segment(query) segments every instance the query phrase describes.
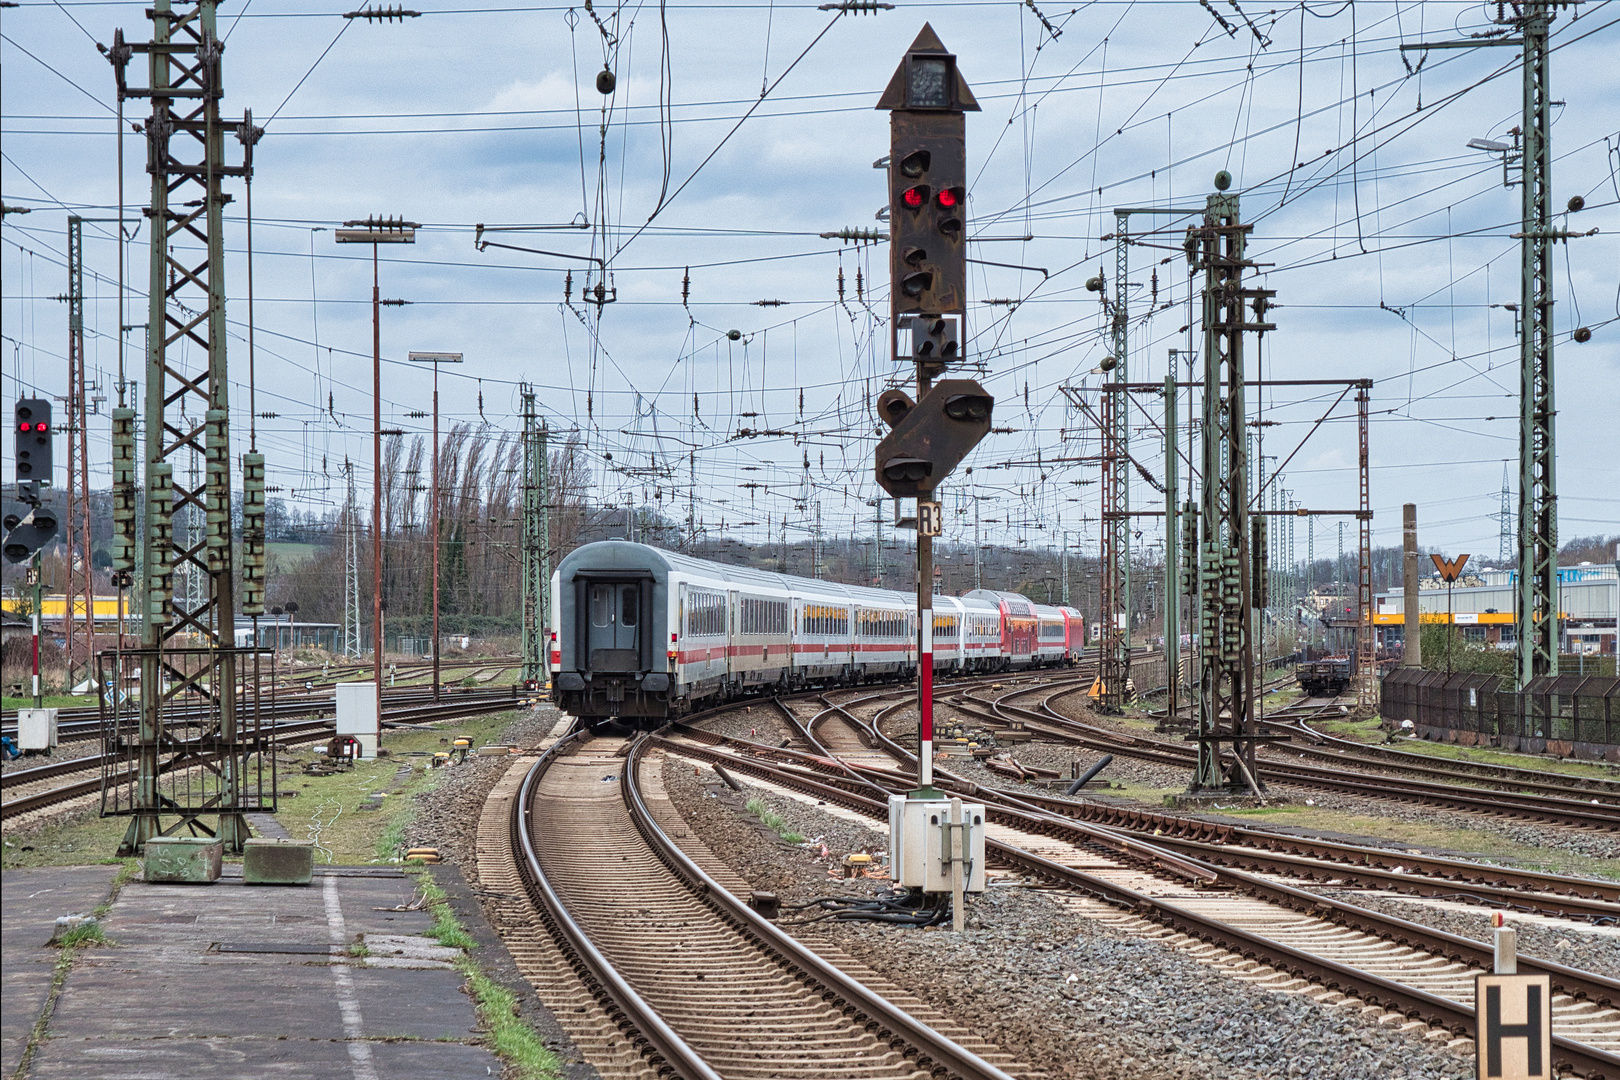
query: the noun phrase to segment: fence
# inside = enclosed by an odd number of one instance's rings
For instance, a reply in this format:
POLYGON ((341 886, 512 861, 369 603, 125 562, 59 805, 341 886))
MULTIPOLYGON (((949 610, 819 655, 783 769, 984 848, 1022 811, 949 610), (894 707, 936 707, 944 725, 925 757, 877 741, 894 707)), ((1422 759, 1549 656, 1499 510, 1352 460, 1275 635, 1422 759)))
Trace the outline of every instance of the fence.
POLYGON ((1470 745, 1493 745, 1512 750, 1620 762, 1620 678, 1571 674, 1537 677, 1523 693, 1513 690, 1511 681, 1501 676, 1397 668, 1383 679, 1381 713, 1389 722, 1411 721, 1420 738, 1470 745))

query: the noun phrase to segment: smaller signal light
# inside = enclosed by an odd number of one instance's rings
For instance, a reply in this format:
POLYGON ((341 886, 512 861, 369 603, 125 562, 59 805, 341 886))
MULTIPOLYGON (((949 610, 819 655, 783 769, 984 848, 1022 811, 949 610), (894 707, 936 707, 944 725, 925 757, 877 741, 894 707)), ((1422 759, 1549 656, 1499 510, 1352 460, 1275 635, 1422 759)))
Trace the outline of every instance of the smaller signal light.
POLYGON ((916 186, 906 189, 902 194, 901 199, 903 204, 910 209, 920 209, 928 199, 928 188, 924 186, 916 186))
POLYGON ((951 188, 945 188, 938 193, 936 200, 940 206, 949 209, 957 208, 961 203, 962 195, 959 189, 951 188))

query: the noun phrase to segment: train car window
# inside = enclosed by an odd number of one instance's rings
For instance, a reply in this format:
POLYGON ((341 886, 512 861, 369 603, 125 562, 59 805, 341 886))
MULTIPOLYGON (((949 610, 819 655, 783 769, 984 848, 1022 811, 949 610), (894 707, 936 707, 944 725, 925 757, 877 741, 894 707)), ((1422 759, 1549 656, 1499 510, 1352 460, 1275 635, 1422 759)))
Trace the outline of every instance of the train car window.
POLYGON ((599 584, 591 587, 590 605, 591 611, 591 621, 594 626, 603 627, 611 625, 613 617, 613 586, 599 584))
POLYGON ((638 616, 639 594, 639 587, 632 585, 622 586, 622 600, 620 620, 625 627, 632 627, 636 625, 638 616))

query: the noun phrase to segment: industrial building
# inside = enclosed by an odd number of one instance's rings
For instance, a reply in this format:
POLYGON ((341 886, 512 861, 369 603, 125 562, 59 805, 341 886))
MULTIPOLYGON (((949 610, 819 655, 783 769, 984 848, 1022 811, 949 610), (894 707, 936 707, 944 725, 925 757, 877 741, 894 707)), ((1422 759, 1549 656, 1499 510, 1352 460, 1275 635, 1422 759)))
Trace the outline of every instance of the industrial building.
MULTIPOLYGON (((1452 623, 1462 628, 1465 638, 1509 649, 1516 641, 1514 607, 1517 573, 1513 570, 1484 569, 1448 590, 1436 572, 1420 582, 1420 620, 1424 623, 1452 623)), ((1561 653, 1615 655, 1617 646, 1617 615, 1620 611, 1620 565, 1584 563, 1559 569, 1556 604, 1559 615, 1559 649, 1561 653)), ((1375 594, 1373 620, 1380 647, 1392 647, 1404 643, 1405 606, 1403 589, 1375 594)))

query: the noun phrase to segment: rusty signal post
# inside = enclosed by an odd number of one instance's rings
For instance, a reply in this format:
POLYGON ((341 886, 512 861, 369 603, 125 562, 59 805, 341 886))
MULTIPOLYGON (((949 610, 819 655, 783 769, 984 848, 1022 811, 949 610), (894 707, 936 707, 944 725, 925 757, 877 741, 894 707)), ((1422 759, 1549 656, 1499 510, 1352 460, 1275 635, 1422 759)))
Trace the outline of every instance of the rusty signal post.
POLYGON ((891 353, 897 363, 909 360, 916 368, 916 401, 899 389, 886 390, 876 402, 879 416, 892 430, 878 445, 875 462, 876 482, 893 497, 918 499, 917 580, 918 632, 919 785, 912 798, 939 798, 932 786, 933 535, 937 534, 937 513, 931 499, 937 487, 989 431, 994 401, 976 381, 964 379, 933 380, 963 353, 967 292, 965 112, 980 110, 951 53, 926 23, 899 64, 876 107, 891 114, 891 147, 888 169, 890 203, 891 353))

